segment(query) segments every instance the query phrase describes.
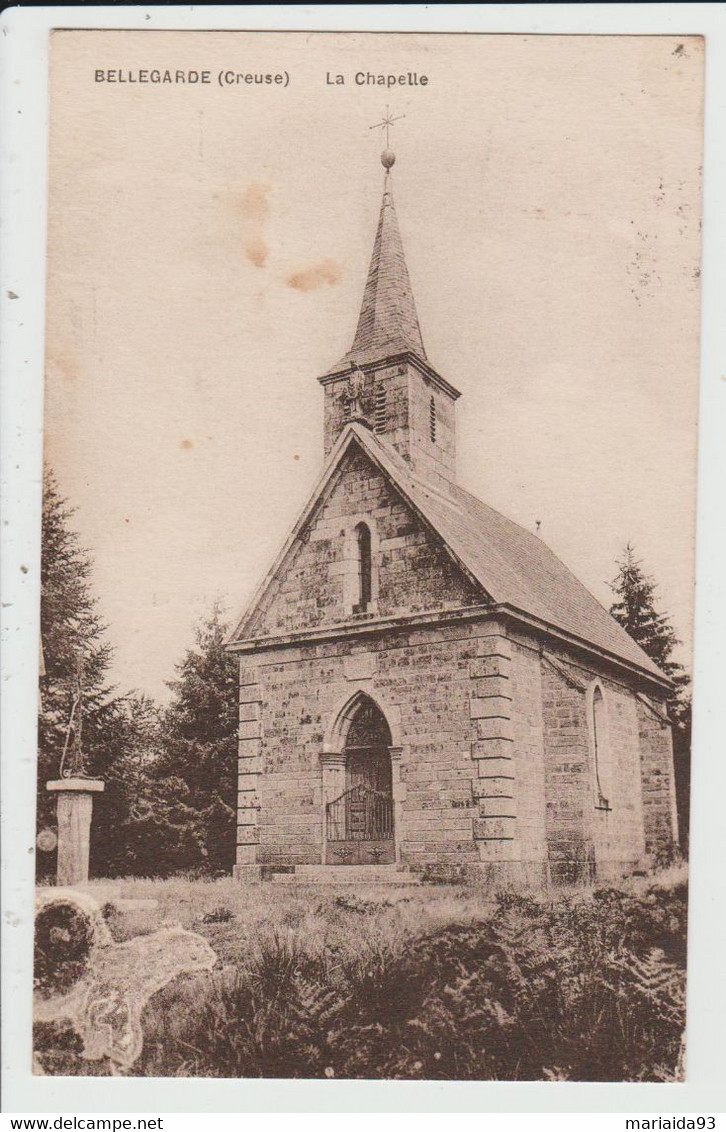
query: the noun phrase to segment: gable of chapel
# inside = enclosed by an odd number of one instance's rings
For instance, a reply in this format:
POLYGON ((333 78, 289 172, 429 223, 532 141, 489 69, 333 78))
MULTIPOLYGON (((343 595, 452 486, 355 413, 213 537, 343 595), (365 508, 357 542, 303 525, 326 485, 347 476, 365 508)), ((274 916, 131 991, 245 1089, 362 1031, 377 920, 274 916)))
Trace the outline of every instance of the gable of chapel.
POLYGON ((370 529, 372 592, 365 616, 384 618, 451 609, 487 603, 487 595, 455 562, 438 536, 424 522, 362 450, 353 445, 343 456, 332 485, 292 544, 243 629, 247 639, 284 635, 362 619, 359 602, 359 565, 357 557, 356 530, 362 522, 370 529))

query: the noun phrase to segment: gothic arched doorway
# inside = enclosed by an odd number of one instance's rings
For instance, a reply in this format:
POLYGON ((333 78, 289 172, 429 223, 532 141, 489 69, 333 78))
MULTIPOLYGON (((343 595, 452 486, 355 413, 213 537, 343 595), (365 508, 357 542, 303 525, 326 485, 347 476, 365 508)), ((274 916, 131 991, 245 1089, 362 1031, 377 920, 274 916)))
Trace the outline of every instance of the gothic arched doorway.
POLYGON ((345 759, 345 791, 326 805, 326 825, 327 859, 330 864, 361 864, 390 863, 395 860, 391 746, 391 733, 384 715, 374 702, 366 696, 361 696, 350 718, 342 754, 345 759))

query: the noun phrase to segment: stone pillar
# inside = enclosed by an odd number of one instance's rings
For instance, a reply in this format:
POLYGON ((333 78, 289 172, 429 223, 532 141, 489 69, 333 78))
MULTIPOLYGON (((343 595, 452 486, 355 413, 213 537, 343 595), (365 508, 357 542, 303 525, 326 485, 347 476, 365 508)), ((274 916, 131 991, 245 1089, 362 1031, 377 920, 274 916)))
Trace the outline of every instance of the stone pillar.
POLYGON ((403 747, 389 747, 388 752, 391 757, 391 779, 393 799, 393 842, 396 864, 401 862, 401 843, 403 831, 403 804, 406 798, 406 783, 401 781, 401 756, 403 752, 403 747))
POLYGON ((470 674, 472 683, 471 716, 476 736, 472 746, 472 757, 477 767, 477 780, 474 785, 479 815, 473 819, 473 833, 482 862, 503 861, 519 861, 520 846, 516 830, 516 802, 512 713, 512 695, 510 681, 512 646, 500 627, 492 625, 490 633, 479 641, 478 656, 471 661, 470 674))
POLYGON ((346 757, 344 753, 325 752, 321 756, 322 778, 322 863, 327 864, 327 833, 326 810, 327 805, 334 801, 344 793, 346 776, 346 757))
POLYGON ((262 689, 257 668, 245 668, 241 661, 240 672, 238 750, 237 837, 235 876, 239 879, 255 875, 254 870, 244 873, 245 866, 256 866, 259 841, 258 821, 260 810, 260 781, 262 770, 262 689))
POLYGON ((104 783, 98 779, 73 777, 46 782, 46 790, 57 793, 57 816, 58 836, 57 859, 57 885, 70 886, 87 883, 89 877, 90 833, 93 803, 93 793, 104 791, 104 783))

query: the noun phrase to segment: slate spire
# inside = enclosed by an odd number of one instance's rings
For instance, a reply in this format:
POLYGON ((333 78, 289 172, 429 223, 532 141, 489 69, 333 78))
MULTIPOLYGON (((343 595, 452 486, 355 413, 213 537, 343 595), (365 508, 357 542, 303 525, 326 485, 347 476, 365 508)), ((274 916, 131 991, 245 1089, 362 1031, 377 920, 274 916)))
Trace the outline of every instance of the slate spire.
POLYGON ((393 199, 390 173, 387 170, 379 220, 356 332, 351 352, 367 353, 394 346, 396 351, 403 349, 411 350, 426 360, 425 352, 393 199))
POLYGON ((412 352, 425 362, 426 356, 393 200, 390 169, 395 158, 389 149, 380 156, 386 170, 380 214, 357 326, 352 347, 335 369, 344 368, 352 362, 361 365, 404 352, 412 352))

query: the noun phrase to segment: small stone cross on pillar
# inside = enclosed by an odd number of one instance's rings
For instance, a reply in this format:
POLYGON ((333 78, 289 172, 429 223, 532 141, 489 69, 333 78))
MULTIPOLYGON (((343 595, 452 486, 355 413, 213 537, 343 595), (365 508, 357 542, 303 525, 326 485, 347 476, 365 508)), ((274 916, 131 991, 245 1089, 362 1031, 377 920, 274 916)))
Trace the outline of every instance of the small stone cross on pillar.
POLYGON ((71 886, 85 883, 89 880, 90 833, 94 794, 104 791, 104 784, 102 780, 85 776, 85 761, 81 746, 82 724, 82 661, 78 667, 77 688, 73 702, 60 765, 60 779, 46 782, 46 789, 57 794, 57 816, 58 836, 56 877, 58 886, 71 886))

